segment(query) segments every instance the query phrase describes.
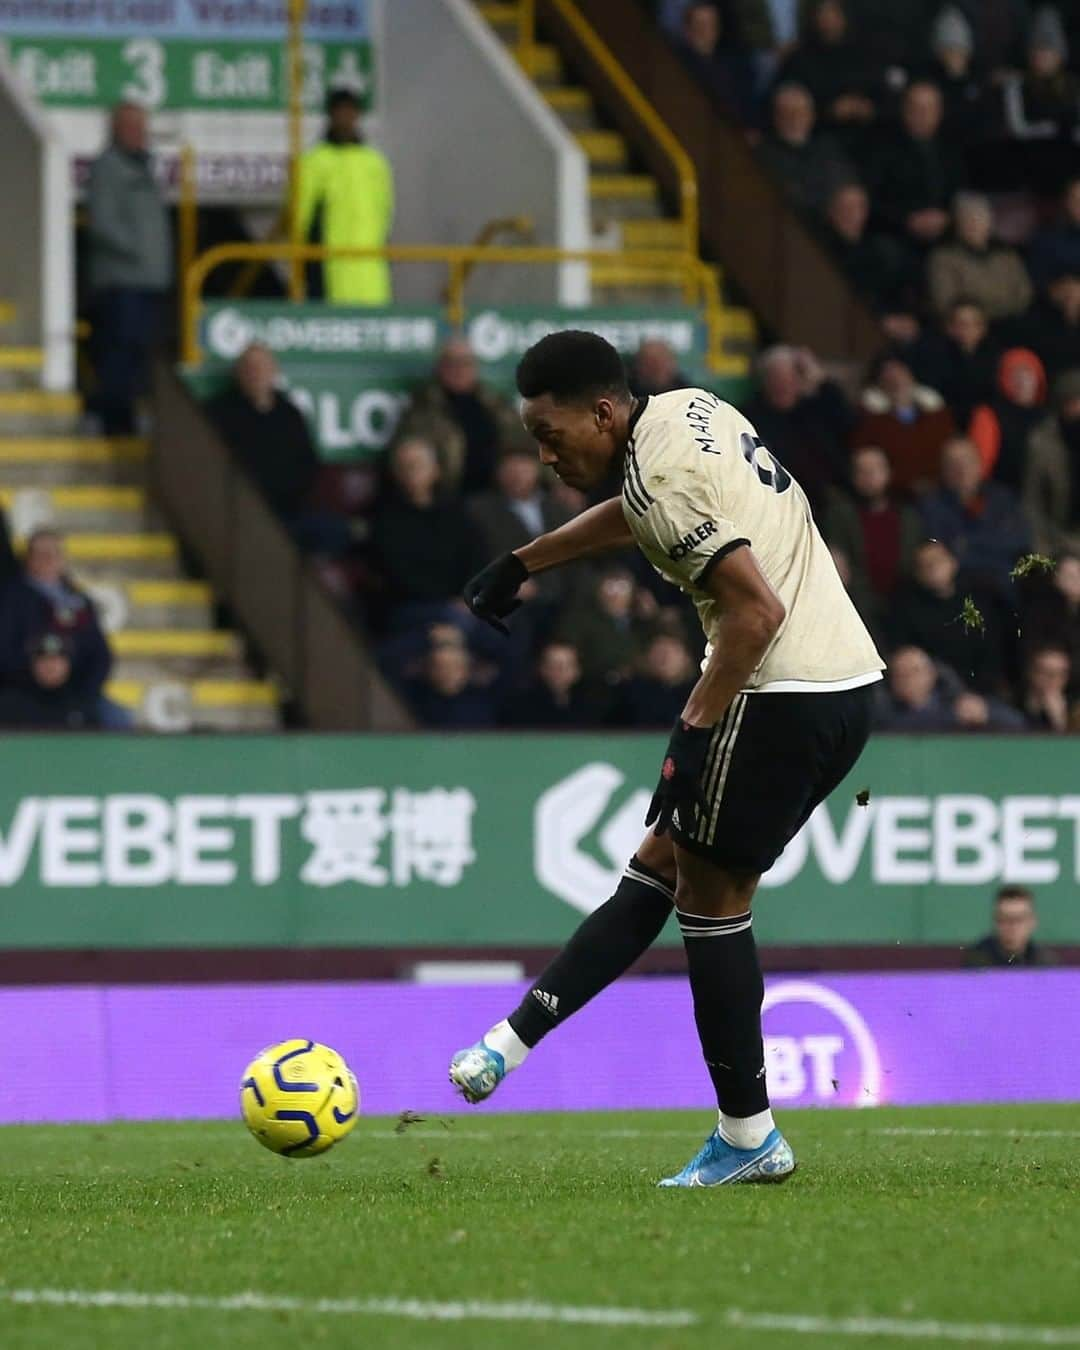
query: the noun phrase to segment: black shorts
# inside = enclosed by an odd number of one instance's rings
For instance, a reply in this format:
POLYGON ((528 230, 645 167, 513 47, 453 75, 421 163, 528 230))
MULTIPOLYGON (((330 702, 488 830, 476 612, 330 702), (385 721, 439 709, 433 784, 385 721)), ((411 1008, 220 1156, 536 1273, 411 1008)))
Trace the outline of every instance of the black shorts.
POLYGON ((672 824, 672 838, 681 847, 730 870, 762 873, 768 870, 817 805, 839 785, 855 765, 868 739, 873 716, 874 684, 848 690, 825 693, 790 692, 739 694, 715 729, 700 785, 709 808, 707 816, 696 811, 692 830, 672 824))

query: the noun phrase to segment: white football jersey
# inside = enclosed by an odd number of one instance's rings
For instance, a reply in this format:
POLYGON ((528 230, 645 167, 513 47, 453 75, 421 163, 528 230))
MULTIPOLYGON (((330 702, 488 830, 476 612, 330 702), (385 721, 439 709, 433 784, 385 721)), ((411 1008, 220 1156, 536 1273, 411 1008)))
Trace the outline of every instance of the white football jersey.
POLYGON ((856 687, 880 679, 885 665, 846 591, 800 486, 773 457, 740 411, 703 389, 688 389, 650 397, 634 416, 624 469, 623 511, 638 545, 659 573, 687 593, 696 605, 711 650, 719 625, 719 607, 701 584, 711 567, 735 548, 749 544, 760 567, 786 607, 785 619, 745 691, 829 691, 856 687))

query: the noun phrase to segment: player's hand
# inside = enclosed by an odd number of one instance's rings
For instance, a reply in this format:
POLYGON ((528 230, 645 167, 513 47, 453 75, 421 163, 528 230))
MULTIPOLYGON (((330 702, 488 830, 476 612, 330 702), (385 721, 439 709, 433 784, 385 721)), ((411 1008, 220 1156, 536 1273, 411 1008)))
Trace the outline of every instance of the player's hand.
POLYGON ((693 827, 695 809, 704 813, 708 806, 701 784, 706 759, 714 728, 689 725, 680 718, 675 724, 661 771, 659 783, 651 801, 645 821, 646 827, 655 824, 655 835, 662 835, 668 831, 677 809, 680 828, 688 831, 693 827))
POLYGON ((528 570, 512 551, 499 557, 466 583, 463 596, 469 609, 474 615, 505 635, 509 636, 509 629, 502 621, 523 603, 516 595, 529 576, 528 570))

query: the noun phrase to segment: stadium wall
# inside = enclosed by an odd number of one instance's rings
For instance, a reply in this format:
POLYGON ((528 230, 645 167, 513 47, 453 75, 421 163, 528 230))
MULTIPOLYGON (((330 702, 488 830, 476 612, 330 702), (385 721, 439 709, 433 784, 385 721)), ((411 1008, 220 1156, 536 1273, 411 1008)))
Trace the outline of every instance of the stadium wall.
MULTIPOLYGON (((584 154, 468 0, 448 0, 437 6, 426 0, 392 0, 379 15, 379 66, 382 89, 383 144, 394 165, 397 201, 393 239, 396 244, 471 243, 492 219, 526 216, 533 222, 534 243, 570 249, 586 249, 590 242, 588 167, 584 154)), ((504 301, 586 305, 590 300, 587 270, 579 264, 556 268, 479 268, 469 288, 470 301, 489 304, 504 301)), ((403 302, 437 301, 446 283, 446 268, 402 264, 394 269, 395 298, 403 302)))
MULTIPOLYGON (((613 888, 640 835, 663 741, 655 735, 423 735, 307 736, 118 739, 90 736, 10 736, 7 754, 20 768, 0 785, 0 903, 3 907, 5 962, 35 953, 116 950, 219 950, 226 973, 230 951, 556 947, 613 888)), ((1038 894, 1041 941, 1074 945, 1079 937, 1080 796, 1075 791, 1075 753, 1070 740, 1002 737, 877 737, 852 776, 816 814, 765 879, 754 928, 766 946, 876 946, 884 950, 951 945, 956 957, 987 930, 992 890, 1005 881, 1027 883, 1038 894)), ((664 940, 679 951, 680 937, 672 930, 664 940)))

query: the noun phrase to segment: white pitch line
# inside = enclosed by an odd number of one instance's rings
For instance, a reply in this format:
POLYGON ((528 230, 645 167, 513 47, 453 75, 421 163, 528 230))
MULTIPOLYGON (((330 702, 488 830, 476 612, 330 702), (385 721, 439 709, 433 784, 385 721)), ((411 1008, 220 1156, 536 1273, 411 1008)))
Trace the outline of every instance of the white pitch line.
POLYGON ((829 1318, 814 1316, 753 1313, 730 1308, 724 1317, 729 1328, 827 1336, 887 1337, 913 1340, 961 1342, 980 1347, 995 1344, 1022 1344, 1040 1346, 1080 1346, 1080 1327, 1047 1327, 998 1324, 974 1324, 876 1317, 829 1318))
POLYGON ((433 1301, 389 1298, 351 1299, 311 1299, 247 1292, 219 1297, 168 1291, 153 1293, 120 1290, 0 1289, 0 1302, 18 1305, 104 1309, 231 1312, 294 1312, 311 1315, 374 1316, 438 1322, 491 1321, 552 1323, 601 1326, 652 1327, 688 1327, 700 1321, 696 1313, 685 1310, 658 1311, 636 1308, 573 1306, 531 1302, 433 1301))
POLYGON ((1004 1127, 989 1128, 937 1127, 872 1127, 868 1131, 850 1130, 850 1134, 870 1133, 891 1136, 931 1137, 1014 1138, 1049 1139, 1080 1139, 1080 1130, 1030 1129, 1011 1129, 1004 1127))

